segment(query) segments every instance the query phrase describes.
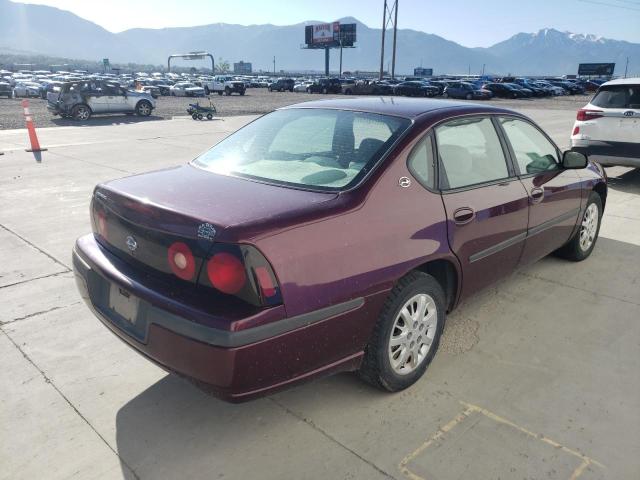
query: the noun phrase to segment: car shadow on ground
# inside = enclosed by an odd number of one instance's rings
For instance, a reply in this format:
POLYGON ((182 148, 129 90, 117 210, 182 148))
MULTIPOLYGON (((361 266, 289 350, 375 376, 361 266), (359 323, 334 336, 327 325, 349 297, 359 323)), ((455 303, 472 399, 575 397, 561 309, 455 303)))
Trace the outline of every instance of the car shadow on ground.
MULTIPOLYGON (((117 451, 120 458, 123 477, 129 477, 131 468, 139 478, 234 478, 244 468, 236 466, 249 458, 279 456, 291 446, 292 438, 307 428, 298 417, 290 415, 278 402, 277 396, 263 398, 240 404, 227 403, 203 392, 177 375, 169 374, 131 400, 118 411, 116 418, 116 435, 117 451)), ((296 393, 313 396, 331 396, 334 403, 359 402, 363 405, 384 394, 363 383, 352 373, 343 373, 306 384, 295 389, 296 393)))
POLYGON ((145 117, 134 115, 107 115, 103 116, 92 116, 89 120, 83 121, 66 118, 57 117, 51 120, 57 126, 85 126, 89 127, 94 126, 103 126, 129 124, 141 123, 153 121, 164 120, 163 117, 152 115, 145 117))
POLYGON ((628 170, 623 173, 617 175, 613 172, 607 170, 608 180, 608 185, 611 189, 625 193, 640 194, 640 167, 635 169, 628 170))

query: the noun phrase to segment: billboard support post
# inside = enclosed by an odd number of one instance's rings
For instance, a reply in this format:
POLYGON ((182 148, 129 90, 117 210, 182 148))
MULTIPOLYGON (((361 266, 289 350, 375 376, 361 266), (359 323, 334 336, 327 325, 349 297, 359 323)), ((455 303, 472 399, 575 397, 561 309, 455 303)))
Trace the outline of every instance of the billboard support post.
POLYGON ((396 51, 397 26, 398 5, 398 1, 395 0, 394 11, 393 39, 392 56, 392 61, 391 78, 395 78, 396 51))
POLYGON ((330 51, 329 47, 325 47, 325 75, 328 76, 329 76, 329 65, 330 51))

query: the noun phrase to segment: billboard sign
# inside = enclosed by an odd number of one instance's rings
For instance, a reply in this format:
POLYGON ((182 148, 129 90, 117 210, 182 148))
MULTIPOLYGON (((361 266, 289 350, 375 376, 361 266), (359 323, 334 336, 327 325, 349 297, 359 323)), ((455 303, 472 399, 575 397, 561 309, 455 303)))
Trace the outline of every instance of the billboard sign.
POLYGON ((593 76, 612 76, 615 68, 615 63, 580 63, 578 70, 578 75, 593 76))
POLYGON ((308 48, 322 48, 327 47, 334 48, 341 45, 345 47, 352 47, 356 40, 356 24, 341 24, 337 22, 323 24, 311 25, 305 26, 305 43, 308 48))
POLYGON ((433 69, 431 68, 424 68, 420 67, 418 68, 414 68, 414 76, 422 77, 429 76, 429 77, 433 75, 433 69))
POLYGON ((333 23, 313 25, 313 32, 312 41, 314 44, 319 43, 323 44, 326 43, 332 43, 338 37, 340 25, 339 22, 333 22, 333 23))

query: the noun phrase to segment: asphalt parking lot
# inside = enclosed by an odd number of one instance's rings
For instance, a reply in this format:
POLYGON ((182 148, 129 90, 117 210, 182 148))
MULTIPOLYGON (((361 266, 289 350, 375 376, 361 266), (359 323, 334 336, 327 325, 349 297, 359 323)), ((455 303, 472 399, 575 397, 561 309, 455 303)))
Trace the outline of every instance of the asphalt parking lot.
MULTIPOLYGON (((440 350, 424 378, 411 388, 394 395, 373 390, 348 373, 320 380, 240 406, 223 403, 149 363, 110 334, 79 299, 70 269, 73 240, 90 230, 88 208, 92 187, 100 181, 185 162, 254 117, 232 116, 203 123, 187 119, 129 122, 122 116, 91 124, 39 129, 40 143, 49 150, 38 154, 26 153, 26 130, 0 130, 0 239, 0 479, 44 478, 145 479, 183 478, 266 479, 631 479, 640 477, 640 293, 640 170, 611 167, 609 196, 596 250, 587 261, 575 264, 550 257, 516 273, 460 306, 449 318, 440 350)), ((524 112, 540 123, 561 146, 566 146, 576 108, 552 108, 541 101, 515 103, 524 112)))
MULTIPOLYGON (((92 125, 106 125, 143 122, 173 118, 187 115, 186 110, 189 104, 198 101, 202 104, 208 106, 207 98, 193 98, 164 96, 157 99, 157 106, 150 117, 142 118, 136 116, 110 115, 95 116, 87 122, 81 123, 71 119, 65 119, 51 115, 46 108, 46 101, 38 98, 29 99, 31 112, 37 127, 92 125)), ((326 95, 291 92, 270 92, 265 88, 250 88, 244 96, 234 95, 228 96, 210 95, 220 117, 230 116, 264 114, 282 106, 314 99, 331 98, 345 98, 345 95, 326 95)), ((509 108, 536 108, 569 109, 575 111, 588 103, 589 95, 574 95, 571 96, 522 99, 518 100, 494 99, 488 102, 509 108)), ((0 97, 0 130, 7 129, 24 128, 24 122, 21 98, 6 99, 0 97)))

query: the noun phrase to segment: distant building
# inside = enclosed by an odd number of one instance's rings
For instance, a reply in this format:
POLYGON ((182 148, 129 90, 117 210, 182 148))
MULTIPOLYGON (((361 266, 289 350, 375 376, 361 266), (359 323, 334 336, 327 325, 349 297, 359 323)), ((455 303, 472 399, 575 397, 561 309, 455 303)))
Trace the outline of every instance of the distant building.
POLYGON ((241 61, 233 64, 233 70, 234 74, 239 74, 244 75, 251 74, 252 72, 252 64, 249 62, 245 62, 241 61))

